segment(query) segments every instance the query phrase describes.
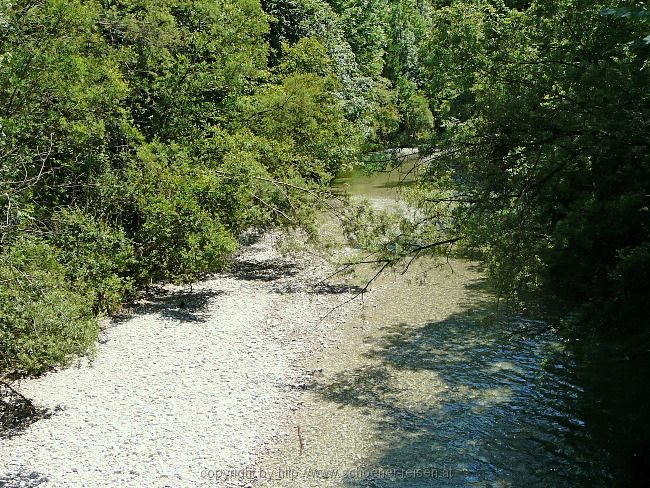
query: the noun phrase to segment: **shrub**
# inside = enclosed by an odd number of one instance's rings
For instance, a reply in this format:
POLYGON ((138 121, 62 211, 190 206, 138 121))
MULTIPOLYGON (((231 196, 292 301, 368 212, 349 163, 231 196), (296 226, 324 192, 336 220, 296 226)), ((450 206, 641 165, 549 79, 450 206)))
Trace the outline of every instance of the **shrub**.
POLYGON ((54 247, 37 239, 22 238, 6 249, 0 256, 0 344, 0 371, 16 374, 34 374, 41 373, 56 365, 65 365, 75 356, 89 351, 98 334, 98 325, 93 313, 91 299, 77 292, 67 280, 65 270, 56 259, 57 253, 54 247))
POLYGON ((53 232, 51 240, 60 250, 59 260, 66 268, 70 281, 75 284, 77 289, 92 300, 94 311, 110 313, 118 309, 124 299, 132 296, 134 289, 133 280, 129 275, 135 263, 134 248, 121 229, 115 229, 103 222, 96 221, 93 217, 75 209, 65 209, 53 216, 53 232))
POLYGON ((136 213, 133 235, 139 269, 138 275, 140 280, 149 282, 160 281, 189 282, 208 272, 221 269, 237 246, 235 238, 224 226, 215 210, 203 201, 205 183, 199 172, 191 167, 185 153, 178 148, 154 144, 142 148, 137 159, 129 169, 127 178, 136 213))

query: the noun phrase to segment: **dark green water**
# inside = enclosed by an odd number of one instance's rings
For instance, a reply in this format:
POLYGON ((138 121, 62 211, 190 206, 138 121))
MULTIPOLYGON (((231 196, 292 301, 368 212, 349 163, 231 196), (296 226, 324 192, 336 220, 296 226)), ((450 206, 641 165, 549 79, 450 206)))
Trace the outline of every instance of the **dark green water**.
POLYGON ((370 174, 365 173, 359 170, 344 174, 339 177, 333 182, 332 187, 337 191, 346 192, 352 197, 356 199, 369 199, 376 207, 389 209, 395 206, 395 202, 401 201, 401 190, 413 183, 418 170, 416 161, 407 161, 403 165, 392 170, 378 173, 370 174))

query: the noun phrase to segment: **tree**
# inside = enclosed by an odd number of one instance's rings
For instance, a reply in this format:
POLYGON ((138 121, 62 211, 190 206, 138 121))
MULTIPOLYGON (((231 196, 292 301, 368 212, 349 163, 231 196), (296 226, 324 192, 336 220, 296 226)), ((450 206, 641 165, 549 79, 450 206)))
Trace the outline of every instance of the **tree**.
MULTIPOLYGON (((185 283, 225 267, 245 230, 282 226, 311 228, 320 190, 342 166, 349 165, 359 145, 359 133, 344 109, 342 73, 347 73, 345 63, 333 62, 337 46, 323 27, 337 20, 311 7, 309 24, 320 37, 308 37, 298 28, 295 38, 287 39, 276 56, 269 60, 270 17, 257 0, 139 0, 134 2, 118 0, 36 1, 0 3, 0 158, 0 264, 0 347, 4 356, 0 368, 20 373, 42 371, 88 349, 97 333, 96 314, 114 312, 139 289, 155 281, 185 283)), ((287 24, 301 26, 299 14, 287 24)))
POLYGON ((650 225, 647 189, 650 176, 648 117, 650 105, 647 63, 650 49, 644 41, 644 25, 631 19, 608 17, 605 3, 582 0, 555 0, 509 9, 500 2, 457 2, 436 12, 430 37, 424 46, 427 87, 441 131, 431 142, 438 152, 433 158, 416 200, 437 223, 444 235, 463 235, 465 248, 483 256, 498 287, 504 293, 542 288, 570 303, 580 303, 615 328, 632 326, 622 320, 647 312, 650 270, 650 225))

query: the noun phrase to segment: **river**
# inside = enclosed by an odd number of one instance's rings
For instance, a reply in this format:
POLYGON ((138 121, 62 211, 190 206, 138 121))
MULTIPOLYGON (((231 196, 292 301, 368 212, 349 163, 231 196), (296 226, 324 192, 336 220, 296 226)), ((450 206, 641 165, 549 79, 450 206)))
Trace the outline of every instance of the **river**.
MULTIPOLYGON (((286 433, 259 466, 257 486, 274 487, 580 487, 647 486, 647 453, 643 439, 647 428, 647 391, 638 390, 646 381, 648 369, 618 356, 618 345, 589 343, 599 351, 586 355, 578 339, 571 340, 554 333, 544 322, 521 316, 500 316, 479 264, 458 259, 443 263, 421 260, 406 275, 387 273, 381 276, 365 299, 364 311, 341 325, 336 346, 311 357, 301 405, 286 433)), ((335 186, 346 188, 354 199, 367 198, 377 207, 388 208, 400 199, 397 182, 405 176, 396 172, 373 175, 352 174, 335 181, 335 186)))

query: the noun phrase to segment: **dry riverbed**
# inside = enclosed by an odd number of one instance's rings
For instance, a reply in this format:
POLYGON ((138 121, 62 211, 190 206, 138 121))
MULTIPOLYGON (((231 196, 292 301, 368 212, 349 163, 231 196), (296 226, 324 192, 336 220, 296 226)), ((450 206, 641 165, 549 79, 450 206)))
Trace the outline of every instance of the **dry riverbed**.
POLYGON ((0 441, 0 487, 101 487, 114 486, 153 487, 246 486, 251 480, 224 474, 238 472, 255 465, 258 455, 274 443, 292 422, 292 414, 300 407, 302 388, 310 380, 303 366, 308 357, 340 344, 338 324, 359 305, 350 304, 331 310, 353 296, 346 287, 317 284, 332 269, 318 254, 283 255, 277 251, 280 235, 270 235, 243 249, 233 272, 214 276, 190 289, 170 286, 161 288, 133 308, 129 316, 106 322, 94 357, 81 359, 73 367, 21 382, 16 389, 46 413, 45 418, 29 425, 21 434, 0 441))

